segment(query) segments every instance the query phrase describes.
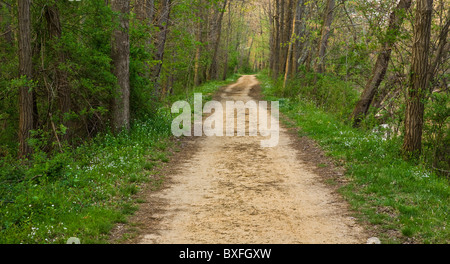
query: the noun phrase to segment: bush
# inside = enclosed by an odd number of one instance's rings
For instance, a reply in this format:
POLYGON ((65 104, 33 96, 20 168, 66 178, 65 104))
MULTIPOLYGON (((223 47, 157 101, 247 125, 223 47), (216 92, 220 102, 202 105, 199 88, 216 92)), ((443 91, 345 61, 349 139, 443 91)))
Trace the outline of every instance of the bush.
POLYGON ((272 95, 288 98, 296 100, 301 99, 301 100, 314 102, 316 106, 328 112, 334 113, 339 118, 345 120, 352 112, 354 106, 359 98, 359 94, 352 83, 344 81, 333 75, 323 75, 312 72, 308 72, 303 68, 295 77, 288 80, 285 88, 283 88, 283 81, 281 77, 275 81, 271 90, 272 95))

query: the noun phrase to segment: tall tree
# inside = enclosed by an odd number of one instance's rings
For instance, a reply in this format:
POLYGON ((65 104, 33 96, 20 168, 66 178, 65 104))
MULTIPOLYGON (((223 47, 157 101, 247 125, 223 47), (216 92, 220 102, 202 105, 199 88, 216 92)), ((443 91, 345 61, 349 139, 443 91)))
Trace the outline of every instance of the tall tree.
POLYGON ((273 46, 271 50, 272 54, 272 78, 277 78, 279 74, 280 64, 280 50, 281 44, 280 46, 281 38, 281 21, 280 17, 281 11, 280 4, 280 0, 275 0, 274 7, 273 22, 273 46))
POLYGON ((116 77, 118 82, 112 104, 112 125, 114 130, 118 131, 122 129, 129 129, 130 123, 130 77, 129 73, 130 57, 129 23, 130 1, 128 0, 111 0, 111 7, 113 11, 118 13, 118 26, 113 30, 111 55, 112 59, 112 72, 116 77))
POLYGON ((33 108, 33 93, 32 88, 29 83, 32 79, 32 60, 31 37, 31 25, 30 4, 30 0, 18 0, 18 27, 19 49, 19 73, 20 77, 25 77, 27 82, 19 88, 19 145, 20 143, 19 152, 19 156, 24 157, 31 154, 32 150, 28 143, 34 123, 33 108))
POLYGON ((403 150, 406 155, 416 157, 421 154, 422 142, 424 107, 424 102, 428 89, 428 57, 430 44, 431 28, 431 23, 433 7, 433 0, 417 0, 414 28, 413 46, 412 50, 411 65, 409 84, 407 95, 405 123, 405 133, 403 146, 403 150))
POLYGON ((298 0, 297 6, 295 14, 294 30, 293 30, 295 38, 293 49, 292 68, 292 73, 296 73, 298 69, 298 62, 300 59, 300 55, 302 47, 302 44, 304 40, 303 39, 302 40, 304 27, 303 18, 305 11, 305 0, 298 0))
POLYGON ((228 0, 224 0, 222 8, 219 10, 219 14, 216 27, 216 38, 214 41, 213 55, 211 65, 210 67, 208 76, 211 78, 217 78, 217 59, 222 32, 222 22, 228 0))
MULTIPOLYGON (((61 122, 68 128, 71 133, 71 123, 69 120, 65 120, 65 114, 69 113, 71 108, 71 91, 69 83, 68 76, 67 72, 59 67, 61 64, 65 63, 66 59, 66 54, 57 47, 58 41, 61 39, 62 31, 59 11, 56 2, 54 5, 50 5, 45 7, 45 16, 47 23, 47 27, 50 38, 53 43, 51 43, 51 48, 55 54, 56 60, 54 68, 54 81, 56 89, 59 110, 61 115, 60 118, 61 122)), ((69 133, 65 133, 62 138, 68 140, 69 136, 69 133)))
MULTIPOLYGON (((146 35, 145 48, 147 52, 152 53, 151 47, 153 46, 152 39, 152 35, 151 28, 153 24, 154 6, 154 0, 135 0, 135 7, 136 17, 140 22, 141 24, 145 26, 146 30, 146 35)), ((149 62, 147 61, 143 63, 146 65, 144 74, 142 75, 146 78, 152 79, 153 74, 152 68, 154 67, 149 66, 149 62)))
POLYGON ((303 0, 297 0, 297 5, 295 9, 295 15, 293 19, 292 26, 292 33, 291 37, 289 41, 289 45, 286 64, 284 80, 283 87, 285 87, 288 78, 290 78, 293 71, 296 70, 298 57, 297 59, 298 52, 294 52, 294 50, 298 49, 297 42, 299 42, 299 36, 300 36, 299 32, 300 32, 298 28, 301 26, 299 22, 301 22, 302 16, 303 4, 303 0))
POLYGON ((442 62, 443 58, 447 55, 450 49, 450 44, 448 41, 448 36, 450 25, 450 8, 447 12, 447 20, 446 22, 441 29, 439 34, 438 41, 438 46, 435 53, 434 58, 429 67, 427 79, 427 84, 429 84, 430 90, 430 92, 433 92, 434 82, 434 78, 436 74, 436 72, 442 62))
POLYGON ((224 65, 224 71, 223 69, 222 79, 225 80, 226 80, 228 73, 228 68, 229 52, 231 33, 231 2, 233 0, 231 0, 229 1, 228 2, 228 22, 226 34, 226 45, 224 65))
POLYGON ((390 15, 388 28, 381 42, 381 49, 379 53, 370 78, 366 84, 365 88, 352 114, 353 122, 353 126, 357 127, 363 118, 367 113, 369 108, 380 85, 384 78, 390 61, 391 53, 397 38, 400 27, 402 24, 407 10, 410 8, 412 0, 400 0, 397 6, 390 15))
POLYGON ((322 28, 321 32, 321 36, 319 44, 317 51, 317 61, 315 65, 315 71, 318 73, 324 73, 325 69, 325 57, 326 51, 328 44, 328 40, 330 35, 331 29, 331 25, 333 20, 333 16, 335 5, 335 0, 327 0, 326 5, 325 11, 324 11, 322 28))
POLYGON ((160 4, 161 4, 160 9, 160 15, 158 25, 158 32, 156 36, 155 46, 156 48, 154 56, 154 60, 159 62, 153 67, 152 74, 152 80, 155 86, 155 93, 160 95, 160 80, 159 80, 163 62, 164 56, 165 46, 166 42, 170 16, 172 0, 162 0, 160 4))
POLYGON ((201 84, 203 80, 202 61, 202 54, 207 37, 207 30, 208 10, 206 7, 208 4, 206 0, 198 0, 196 8, 197 23, 196 36, 196 47, 194 67, 194 85, 197 86, 201 84))

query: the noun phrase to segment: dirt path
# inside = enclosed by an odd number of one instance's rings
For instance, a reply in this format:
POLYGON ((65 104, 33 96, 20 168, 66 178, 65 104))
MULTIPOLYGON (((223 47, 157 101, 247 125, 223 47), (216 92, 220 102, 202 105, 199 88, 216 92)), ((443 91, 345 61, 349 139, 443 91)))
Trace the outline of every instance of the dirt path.
MULTIPOLYGON (((143 228, 145 233, 138 237, 137 243, 211 243, 215 244, 230 243, 273 243, 277 244, 296 243, 365 243, 367 237, 362 229, 349 214, 346 205, 334 191, 325 185, 318 175, 311 170, 305 162, 299 159, 299 150, 293 146, 296 139, 280 126, 279 145, 272 148, 260 148, 262 137, 203 137, 189 140, 183 151, 190 151, 187 159, 174 163, 166 185, 162 190, 149 193, 146 198, 148 202, 144 209, 138 215, 141 222, 145 222, 152 227, 143 228)), ((216 99, 221 101, 230 100, 246 101, 252 99, 250 95, 257 82, 256 77, 251 75, 240 78, 238 82, 223 89, 216 99)))

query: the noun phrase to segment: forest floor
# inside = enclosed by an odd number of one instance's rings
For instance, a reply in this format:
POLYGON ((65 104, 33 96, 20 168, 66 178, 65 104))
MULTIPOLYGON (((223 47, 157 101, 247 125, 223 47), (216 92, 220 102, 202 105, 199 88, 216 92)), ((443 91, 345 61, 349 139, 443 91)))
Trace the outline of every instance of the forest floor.
MULTIPOLYGON (((126 224, 119 225, 113 231, 113 239, 121 237, 121 243, 167 244, 202 243, 222 244, 249 243, 255 244, 262 243, 287 244, 296 243, 329 243, 336 244, 365 243, 370 236, 364 227, 353 217, 348 205, 338 193, 338 185, 345 183, 343 169, 335 166, 323 153, 311 139, 299 137, 294 128, 289 128, 280 124, 279 143, 276 147, 264 148, 260 147, 261 136, 227 137, 185 137, 179 140, 180 148, 162 170, 164 182, 158 190, 150 189, 144 190, 139 196, 142 201, 137 211, 126 224), (331 185, 326 182, 331 179, 340 184, 331 185), (131 232, 135 234, 125 239, 123 235, 131 232)), ((213 98, 219 102, 257 100, 261 98, 259 83, 254 75, 241 76, 237 83, 221 88, 213 98)))

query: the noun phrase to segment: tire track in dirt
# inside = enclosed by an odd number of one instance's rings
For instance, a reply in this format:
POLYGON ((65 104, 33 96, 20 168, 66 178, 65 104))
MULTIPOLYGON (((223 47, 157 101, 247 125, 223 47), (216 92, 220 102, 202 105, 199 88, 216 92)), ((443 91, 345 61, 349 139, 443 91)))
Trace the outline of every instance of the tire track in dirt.
MULTIPOLYGON (((278 146, 271 148, 260 148, 261 136, 251 137, 202 137, 186 141, 187 147, 182 151, 192 151, 186 160, 175 162, 167 178, 167 184, 159 191, 146 193, 147 204, 140 210, 138 220, 148 226, 142 229, 144 233, 137 238, 137 243, 187 244, 206 243, 220 244, 249 243, 261 244, 270 243, 280 244, 301 243, 364 243, 368 236, 349 214, 347 206, 337 194, 323 183, 318 175, 311 170, 306 163, 299 159, 298 148, 294 148, 295 139, 280 125, 279 142, 278 146)), ((246 101, 253 99, 249 95, 253 86, 258 84, 254 75, 240 77, 239 82, 222 89, 215 99, 223 102, 227 100, 246 101)))

